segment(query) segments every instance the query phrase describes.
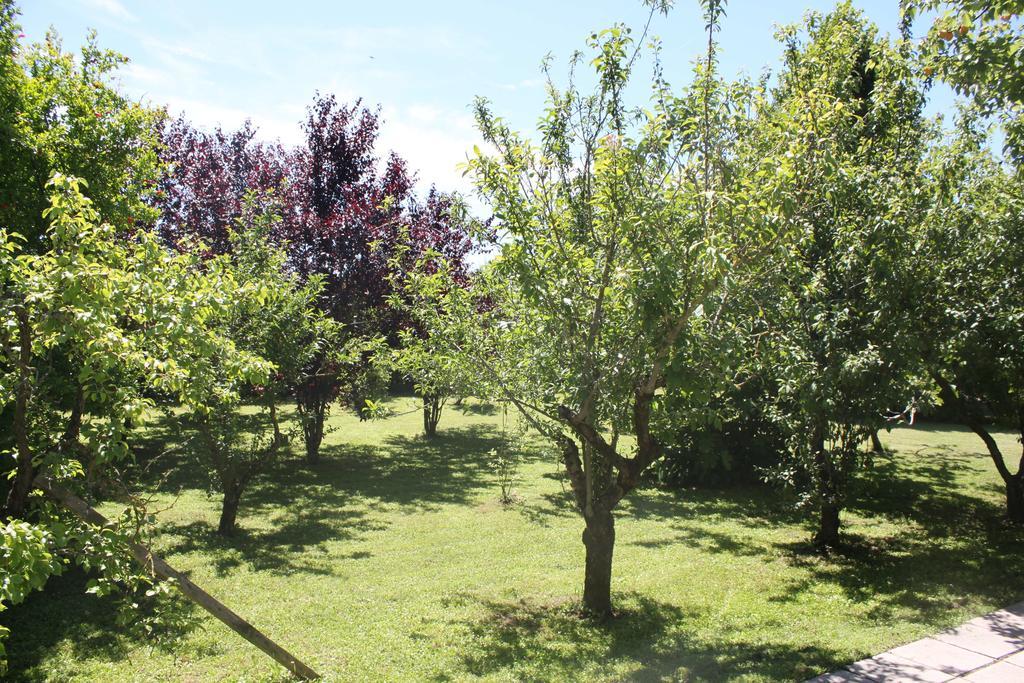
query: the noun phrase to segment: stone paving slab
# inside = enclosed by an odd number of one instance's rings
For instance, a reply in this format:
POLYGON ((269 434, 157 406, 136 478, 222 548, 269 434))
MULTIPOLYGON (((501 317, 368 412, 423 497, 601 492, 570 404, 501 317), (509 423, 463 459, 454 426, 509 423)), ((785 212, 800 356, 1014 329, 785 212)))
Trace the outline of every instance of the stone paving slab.
POLYGON ((934 638, 927 638, 889 650, 890 653, 942 671, 948 675, 947 679, 960 675, 981 667, 991 662, 993 658, 934 638))
POLYGON ((886 682, 891 681, 921 681, 927 683, 943 683, 952 679, 955 674, 951 674, 943 670, 898 655, 891 652, 887 652, 855 663, 848 666, 848 670, 872 681, 886 682))
POLYGON ((975 671, 960 679, 962 681, 969 681, 972 683, 1024 683, 1024 668, 1019 667, 1009 663, 1004 660, 995 662, 991 665, 975 671))
POLYGON ((839 671, 823 674, 806 682, 808 683, 874 683, 869 679, 859 676, 848 671, 839 671))
POLYGON ((1024 601, 969 621, 960 626, 896 648, 846 666, 843 670, 820 675, 806 683, 896 683, 900 682, 941 683, 948 681, 961 681, 975 683, 1024 683, 1024 601))
POLYGON ((974 623, 970 622, 950 631, 937 634, 935 639, 994 659, 998 659, 1012 654, 1020 650, 1020 644, 1024 637, 1024 628, 1018 630, 1015 636, 986 622, 974 623))

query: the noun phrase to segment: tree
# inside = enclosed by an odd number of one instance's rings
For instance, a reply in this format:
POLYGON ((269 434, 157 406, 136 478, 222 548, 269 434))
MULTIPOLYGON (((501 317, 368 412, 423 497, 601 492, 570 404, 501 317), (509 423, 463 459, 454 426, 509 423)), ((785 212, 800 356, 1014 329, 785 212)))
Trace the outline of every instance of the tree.
POLYGON ((270 424, 266 425, 260 416, 241 414, 240 399, 247 387, 246 377, 238 378, 232 387, 230 357, 213 357, 208 367, 218 376, 218 386, 231 389, 217 391, 205 400, 193 404, 187 421, 198 434, 193 443, 195 456, 211 472, 211 479, 222 495, 222 508, 218 532, 226 536, 234 532, 241 497, 251 480, 271 464, 288 440, 278 420, 277 403, 318 352, 321 338, 317 333, 324 317, 314 306, 322 285, 317 277, 303 283, 287 269, 287 258, 283 249, 274 246, 269 237, 280 219, 272 196, 249 193, 243 198, 242 214, 229 237, 230 256, 220 257, 228 263, 235 286, 234 295, 219 323, 223 335, 233 341, 235 347, 274 364, 274 371, 265 376, 250 392, 258 397, 270 424))
POLYGON ((255 191, 260 198, 273 189, 280 217, 267 236, 287 251, 288 267, 304 281, 317 279, 322 283, 315 303, 336 325, 320 320, 310 334, 318 335, 317 353, 307 359, 303 372, 290 374, 288 389, 294 396, 309 462, 317 462, 331 406, 340 400, 360 412, 382 383, 381 368, 370 361, 378 335, 398 344, 398 331, 407 325, 385 301, 390 292, 389 267, 401 234, 407 236, 416 254, 435 249, 466 274, 465 258, 472 245, 466 232, 448 219, 452 197, 431 189, 421 201, 412 194, 413 179, 401 158, 393 153, 383 163, 376 150, 380 116, 357 102, 353 106, 340 105, 333 96, 317 96, 307 111, 304 143, 292 149, 259 143, 249 125, 234 133, 197 131, 181 118, 165 130, 164 160, 170 168, 160 184, 161 234, 172 245, 194 245, 197 236, 212 255, 231 251, 230 228, 243 215, 245 193, 255 191))
POLYGON ((401 158, 392 152, 383 160, 377 150, 380 116, 357 101, 351 106, 340 104, 332 95, 317 95, 307 111, 303 143, 290 149, 256 140, 256 131, 248 124, 235 132, 197 130, 181 117, 164 128, 162 158, 168 169, 159 184, 155 201, 161 212, 160 231, 170 245, 186 238, 200 238, 212 253, 226 253, 230 248, 229 232, 243 213, 244 196, 251 191, 262 197, 273 190, 282 217, 270 237, 286 249, 290 267, 304 279, 317 276, 324 280, 320 306, 339 322, 362 334, 395 337, 399 324, 385 302, 389 289, 388 268, 400 235, 407 235, 418 252, 434 248, 464 271, 464 260, 472 245, 466 233, 447 219, 452 198, 432 188, 421 202, 413 193, 414 178, 401 158))
POLYGON ((860 445, 884 423, 883 411, 906 397, 910 364, 899 346, 891 343, 900 327, 905 296, 898 278, 919 206, 913 200, 923 148, 922 94, 916 86, 906 52, 882 38, 848 2, 827 15, 808 14, 805 43, 794 26, 780 32, 787 45, 772 118, 780 130, 795 129, 805 141, 795 162, 802 167, 791 190, 800 233, 783 265, 783 280, 761 300, 768 322, 769 355, 764 365, 775 384, 770 396, 773 414, 789 440, 789 455, 774 472, 779 479, 803 489, 806 503, 819 512, 815 544, 824 548, 839 543, 840 516, 854 472, 867 458, 860 445))
POLYGON ((537 145, 512 132, 482 99, 475 105, 478 127, 495 154, 477 150, 468 164, 480 194, 493 209, 499 254, 476 288, 454 287, 445 267, 414 270, 406 280, 412 307, 430 337, 494 386, 538 431, 558 446, 576 505, 584 519, 586 558, 583 604, 586 611, 602 619, 612 615, 611 586, 615 506, 639 484, 642 473, 664 452, 660 435, 672 415, 703 416, 706 385, 728 374, 714 344, 704 344, 722 322, 717 313, 734 285, 760 266, 764 253, 774 248, 787 221, 771 200, 780 181, 778 157, 751 154, 744 135, 758 89, 745 83, 726 85, 715 76, 714 34, 722 15, 721 3, 707 3, 708 52, 697 68, 693 85, 677 96, 657 69, 649 108, 628 108, 623 95, 639 51, 628 28, 616 26, 591 37, 597 83, 593 94, 581 93, 572 80, 564 90, 548 82, 548 107, 540 121, 537 145), (631 449, 619 440, 628 432, 636 437, 631 449))
POLYGON ((196 430, 196 437, 192 443, 194 456, 209 470, 212 481, 222 495, 221 512, 217 530, 219 534, 227 536, 235 532, 238 511, 242 495, 253 478, 273 462, 283 444, 261 421, 259 417, 240 413, 241 406, 238 401, 221 400, 191 415, 188 423, 196 430))
POLYGON ((415 392, 421 397, 423 406, 423 423, 425 436, 430 438, 435 436, 444 405, 452 398, 469 395, 475 385, 472 369, 447 353, 445 347, 439 344, 441 340, 417 333, 413 328, 400 331, 400 348, 393 351, 393 368, 413 382, 415 392))
MULTIPOLYGON (((118 67, 126 61, 124 57, 99 47, 93 33, 78 55, 64 51, 59 38, 51 31, 42 43, 29 44, 17 23, 17 8, 13 2, 2 0, 0 4, 0 225, 21 238, 19 249, 38 254, 50 248, 49 221, 44 217, 51 195, 45 186, 54 171, 82 178, 88 185, 92 201, 107 221, 128 236, 153 220, 155 213, 146 203, 158 172, 155 126, 163 114, 134 103, 117 90, 113 81, 118 67)), ((85 398, 72 357, 59 340, 49 354, 54 365, 65 364, 59 386, 51 386, 50 396, 56 408, 75 416, 81 415, 85 398)), ((13 434, 13 404, 0 413, 0 441, 11 447, 13 434)), ((75 432, 77 418, 68 427, 75 432)), ((0 469, 8 471, 7 462, 0 469)))
POLYGON ((59 37, 51 31, 41 43, 27 44, 16 22, 17 6, 10 0, 0 0, 0 193, 0 224, 25 237, 25 249, 38 253, 49 247, 46 237, 48 223, 42 216, 50 201, 45 186, 54 171, 82 178, 88 185, 92 202, 110 224, 131 233, 133 225, 149 225, 157 214, 147 203, 159 172, 157 124, 163 114, 132 101, 114 86, 117 68, 128 60, 120 54, 99 47, 93 32, 77 56, 64 51, 59 37))
POLYGON ((137 527, 99 530, 69 522, 47 505, 33 502, 29 495, 36 477, 42 474, 59 480, 73 480, 81 474, 84 461, 114 462, 127 456, 126 436, 131 425, 141 423, 154 405, 153 394, 170 394, 186 405, 194 405, 211 395, 225 392, 208 370, 211 358, 224 359, 224 377, 257 382, 270 369, 262 359, 238 349, 208 324, 223 315, 236 290, 221 261, 201 264, 196 256, 169 253, 152 234, 140 230, 127 238, 109 224, 100 222, 95 206, 81 194, 82 181, 56 173, 50 183, 51 205, 44 215, 52 224, 46 236, 51 247, 40 254, 22 250, 22 237, 0 230, 0 335, 0 408, 11 411, 15 472, 2 514, 4 523, 4 562, 13 562, 27 581, 0 594, 0 600, 20 600, 27 591, 39 587, 67 562, 64 553, 73 552, 80 563, 90 566, 90 552, 101 553, 99 565, 108 581, 147 580, 145 574, 133 569, 125 541, 139 532, 137 527), (62 409, 65 387, 74 382, 85 399, 69 412, 62 409))
POLYGON ((279 145, 259 143, 255 138, 257 132, 248 121, 238 131, 226 132, 219 128, 207 133, 195 128, 182 116, 161 128, 162 145, 160 155, 165 168, 157 187, 155 198, 160 214, 158 229, 163 239, 175 248, 200 239, 213 255, 227 253, 231 247, 230 234, 243 214, 247 195, 255 199, 273 197, 272 192, 281 192, 285 183, 288 160, 285 150, 279 145))
POLYGON ((1019 0, 915 0, 904 3, 904 15, 909 22, 925 9, 938 12, 922 45, 923 77, 940 78, 969 99, 971 106, 962 109, 956 138, 937 147, 928 167, 930 207, 920 237, 920 257, 915 265, 926 286, 922 305, 909 311, 922 330, 930 332, 916 337, 927 372, 937 385, 939 399, 982 439, 1005 485, 1008 518, 1024 523, 1024 459, 1014 472, 990 432, 990 421, 1009 425, 1024 435, 1022 399, 1024 368, 1021 364, 1021 272, 1024 256, 1020 250, 1022 169, 1024 158, 1024 36, 1020 20, 1024 6, 1019 0), (988 150, 996 141, 981 123, 994 117, 1001 126, 1007 158, 1001 163, 988 150))
POLYGON ((1014 469, 990 432, 992 423, 1009 426, 1024 438, 1024 228, 1024 175, 1018 169, 1001 164, 991 154, 985 129, 979 124, 977 111, 965 110, 956 137, 947 144, 937 147, 928 167, 930 205, 920 238, 920 251, 915 265, 919 280, 925 284, 918 305, 909 312, 922 334, 914 339, 928 374, 938 387, 938 398, 983 441, 1005 486, 1007 515, 1013 522, 1024 523, 1024 457, 1014 469))
POLYGON ((1024 2, 1017 0, 906 0, 902 3, 905 20, 912 21, 924 10, 938 13, 922 45, 923 73, 926 78, 939 78, 952 86, 957 93, 969 97, 982 114, 996 117, 1004 127, 1006 149, 1019 165, 1024 158, 1024 52, 1021 48, 1024 34, 1021 18, 1024 13, 1024 2))
MULTIPOLYGON (((426 270, 437 273, 438 268, 445 268, 445 280, 452 286, 469 290, 478 279, 466 274, 461 254, 455 254, 453 270, 451 253, 446 254, 429 247, 425 250, 418 245, 429 242, 407 230, 404 235, 404 243, 397 246, 390 262, 391 267, 389 304, 408 327, 398 330, 399 347, 391 352, 390 369, 412 381, 414 390, 422 398, 424 435, 430 439, 435 436, 444 405, 453 397, 461 398, 481 389, 487 385, 486 381, 481 381, 472 367, 447 353, 450 340, 440 335, 434 336, 417 321, 417 314, 407 314, 411 306, 403 280, 411 270, 426 270)), ((423 230, 423 224, 460 222, 465 225, 468 219, 463 206, 446 197, 440 198, 432 191, 427 202, 426 222, 419 213, 412 228, 423 230)), ((466 224, 466 233, 472 229, 466 224)))

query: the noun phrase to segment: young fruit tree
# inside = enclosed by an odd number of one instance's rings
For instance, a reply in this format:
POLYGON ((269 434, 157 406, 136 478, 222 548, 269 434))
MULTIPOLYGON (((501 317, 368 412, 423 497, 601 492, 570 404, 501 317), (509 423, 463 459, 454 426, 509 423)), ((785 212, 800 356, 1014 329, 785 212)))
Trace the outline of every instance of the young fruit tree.
POLYGON ((438 341, 427 335, 422 335, 411 329, 400 330, 400 348, 392 351, 392 367, 399 373, 413 382, 414 389, 422 401, 424 435, 429 438, 435 437, 443 408, 450 399, 473 394, 474 378, 472 369, 444 352, 444 348, 438 348, 438 341))
POLYGON ((828 547, 839 543, 840 517, 855 471, 871 457, 861 446, 884 422, 887 407, 906 404, 911 364, 905 347, 894 342, 903 328, 906 298, 902 269, 919 213, 919 170, 924 148, 923 95, 915 80, 905 47, 881 37, 859 12, 846 3, 829 14, 809 14, 802 30, 794 25, 779 32, 786 45, 784 63, 767 114, 764 136, 796 134, 802 142, 789 162, 798 168, 789 196, 798 233, 780 266, 778 286, 762 291, 759 300, 767 321, 762 368, 772 380, 767 409, 788 439, 787 455, 772 472, 775 479, 799 488, 804 503, 818 514, 814 545, 828 547))
POLYGON ((411 307, 433 342, 493 386, 492 394, 510 402, 535 429, 557 445, 576 507, 584 520, 585 571, 583 609, 601 620, 612 615, 611 585, 616 506, 640 483, 643 472, 664 453, 660 433, 669 421, 704 412, 700 397, 708 382, 728 373, 705 340, 714 335, 720 310, 732 287, 776 249, 787 220, 771 202, 788 171, 779 171, 778 155, 749 147, 744 135, 758 90, 747 84, 726 85, 715 75, 715 34, 723 12, 720 2, 706 4, 708 51, 698 64, 692 86, 675 94, 656 66, 648 108, 627 107, 625 91, 642 47, 622 25, 591 36, 596 83, 593 92, 582 92, 572 79, 563 90, 548 82, 548 106, 540 122, 536 144, 515 133, 480 99, 476 105, 477 124, 492 153, 478 150, 467 166, 481 195, 494 212, 495 247, 501 251, 470 290, 453 285, 444 266, 412 271, 406 281, 411 307))
POLYGON ((930 202, 918 260, 919 281, 925 283, 919 305, 910 310, 919 330, 927 331, 916 339, 927 373, 938 387, 939 400, 981 438, 1005 486, 1007 515, 1013 522, 1024 523, 1024 452, 1015 468, 992 434, 993 427, 1007 426, 1024 438, 1024 172, 998 161, 991 152, 990 141, 974 112, 965 111, 958 134, 946 145, 937 147, 928 173, 931 183, 930 202))
POLYGON ((82 181, 56 173, 50 182, 51 204, 47 212, 49 249, 38 254, 22 251, 20 235, 0 231, 0 331, 0 411, 10 416, 14 470, 3 511, 2 561, 17 570, 17 581, 4 581, 0 602, 21 600, 27 591, 41 586, 49 575, 60 572, 71 558, 83 565, 101 568, 102 591, 147 582, 148 574, 135 564, 127 547, 145 521, 137 517, 129 527, 97 528, 82 524, 30 494, 37 477, 74 484, 86 463, 113 463, 130 456, 125 437, 133 425, 140 424, 154 406, 153 394, 171 395, 188 406, 216 392, 208 371, 210 358, 224 358, 225 375, 258 382, 270 368, 262 359, 237 348, 208 323, 221 317, 236 291, 215 264, 201 265, 197 257, 169 253, 153 235, 141 230, 127 237, 100 219, 92 203, 81 194, 82 181), (76 387, 83 398, 66 411, 64 402, 69 386, 76 387))
MULTIPOLYGON (((428 438, 435 437, 444 405, 451 399, 480 393, 486 385, 473 367, 447 352, 450 341, 446 335, 433 335, 422 325, 417 325, 416 315, 405 315, 410 303, 405 296, 404 279, 411 270, 436 270, 439 266, 446 269, 445 279, 450 285, 468 290, 479 278, 470 277, 461 271, 452 272, 450 263, 442 254, 432 251, 414 256, 412 247, 399 245, 391 262, 392 293, 389 297, 391 306, 409 326, 398 331, 399 347, 390 353, 390 369, 413 382, 413 388, 422 401, 424 434, 428 438)), ((445 221, 462 221, 458 216, 461 208, 452 207, 452 214, 445 221)))
POLYGON ((251 480, 272 463, 288 440, 278 419, 277 405, 289 387, 300 381, 315 358, 322 354, 336 324, 318 311, 315 305, 322 281, 315 277, 303 282, 288 269, 286 252, 272 243, 269 236, 280 219, 272 196, 249 194, 243 198, 243 209, 235 230, 229 233, 229 254, 206 262, 212 266, 222 264, 231 281, 234 294, 218 324, 222 334, 234 342, 234 347, 274 364, 274 370, 253 386, 231 370, 229 357, 213 358, 209 366, 216 390, 205 400, 191 404, 187 421, 196 431, 193 454, 210 471, 212 483, 222 495, 222 508, 218 532, 226 536, 234 531, 241 497, 251 480), (262 409, 262 415, 245 414, 240 403, 244 394, 254 395, 262 409))

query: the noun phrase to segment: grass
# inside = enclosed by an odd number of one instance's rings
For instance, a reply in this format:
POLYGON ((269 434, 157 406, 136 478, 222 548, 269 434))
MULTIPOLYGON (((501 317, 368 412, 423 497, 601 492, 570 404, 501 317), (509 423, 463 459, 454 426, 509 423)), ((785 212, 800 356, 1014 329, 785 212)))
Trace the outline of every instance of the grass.
MULTIPOLYGON (((858 502, 843 518, 850 542, 846 551, 824 558, 806 551, 811 527, 783 497, 761 488, 635 492, 619 509, 613 589, 620 616, 604 628, 580 619, 575 611, 582 584, 582 523, 571 507, 554 454, 539 443, 522 468, 517 504, 504 508, 486 453, 499 442, 501 417, 478 404, 446 409, 437 439, 423 440, 418 412, 372 424, 335 414, 319 466, 309 467, 294 455, 257 480, 242 499, 239 535, 225 541, 214 534, 219 508, 197 471, 165 455, 166 480, 151 470, 147 480, 160 508, 157 547, 173 565, 331 680, 544 680, 801 680, 1024 598, 1024 533, 1003 524, 1000 481, 974 434, 939 425, 897 430, 883 440, 893 451, 879 457, 859 485, 858 502)), ((8 644, 13 679, 67 681, 259 681, 283 678, 279 667, 206 614, 171 652, 120 634, 112 601, 83 595, 84 576, 71 573, 3 616, 13 633, 8 644)), ((156 425, 151 446, 175 438, 171 425, 156 425)), ((411 399, 395 399, 396 413, 415 407, 411 399)), ((1001 434, 1007 448, 1019 448, 1009 434, 1001 434)))

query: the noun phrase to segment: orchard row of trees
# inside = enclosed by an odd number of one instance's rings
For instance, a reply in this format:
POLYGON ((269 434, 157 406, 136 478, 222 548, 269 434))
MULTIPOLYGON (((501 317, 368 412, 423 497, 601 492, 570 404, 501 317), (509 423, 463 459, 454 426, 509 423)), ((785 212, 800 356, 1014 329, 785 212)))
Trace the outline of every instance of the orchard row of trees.
POLYGON ((773 79, 726 81, 717 68, 715 36, 724 15, 724 2, 703 1, 708 46, 687 87, 671 89, 660 66, 658 42, 648 48, 655 65, 650 102, 630 107, 624 94, 645 42, 621 25, 594 35, 589 42, 597 82, 592 91, 548 81, 548 102, 535 141, 513 132, 483 99, 475 106, 478 126, 491 151, 476 151, 467 166, 498 221, 500 252, 467 290, 433 263, 405 278, 407 309, 444 353, 482 376, 558 449, 585 527, 585 607, 596 616, 610 615, 615 509, 653 467, 684 469, 695 460, 693 436, 715 432, 771 445, 758 474, 792 488, 818 521, 813 543, 823 549, 840 543, 840 514, 851 494, 851 481, 872 456, 863 443, 897 420, 910 420, 919 407, 942 404, 982 438, 1005 484, 1008 517, 1024 523, 1021 464, 1010 463, 989 432, 994 422, 1024 434, 1024 227, 1020 131, 1021 3, 924 2, 906 6, 899 36, 885 37, 848 3, 778 32, 785 56, 773 79), (928 89, 939 76, 968 96, 951 128, 922 114, 928 89), (915 13, 923 9, 943 10, 921 43, 910 40, 915 13), (1000 119, 1007 149, 1000 155, 988 126, 992 116, 1000 119))
MULTIPOLYGON (((375 396, 394 372, 410 377, 423 400, 425 433, 433 436, 447 398, 473 394, 505 401, 556 448, 585 527, 584 607, 599 618, 610 616, 615 509, 652 471, 694 461, 693 434, 742 431, 772 444, 762 475, 795 489, 817 518, 816 545, 835 546, 852 477, 868 459, 864 439, 922 405, 941 402, 982 437, 1006 485, 1009 517, 1024 522, 1024 472, 1007 461, 988 431, 994 420, 1024 432, 1024 266, 1019 73, 1021 2, 921 2, 906 7, 899 37, 885 37, 848 3, 778 32, 785 56, 774 78, 726 80, 718 68, 715 36, 725 16, 723 1, 703 0, 708 45, 687 87, 672 87, 659 64, 660 44, 621 25, 593 35, 571 67, 595 69, 592 89, 548 75, 548 102, 534 139, 517 134, 481 99, 474 106, 484 149, 475 149, 466 166, 493 217, 472 221, 458 199, 432 190, 421 200, 403 160, 376 152, 377 113, 318 95, 306 113, 304 142, 292 148, 261 142, 253 129, 203 131, 125 98, 110 80, 123 58, 90 42, 73 58, 52 34, 40 45, 22 45, 12 2, 0 0, 0 320, 0 413, 12 469, 3 515, 3 560, 10 569, 0 604, 19 601, 72 560, 104 568, 102 589, 141 590, 149 581, 142 569, 107 559, 145 526, 142 507, 120 531, 89 528, 31 493, 37 476, 95 484, 132 455, 132 437, 155 410, 172 411, 222 497, 221 533, 231 533, 246 484, 280 454, 292 436, 278 408, 292 401, 306 458, 316 463, 331 406, 343 404, 372 416, 375 396), (968 97, 951 130, 923 115, 926 91, 934 78, 943 78, 968 97), (650 100, 639 107, 627 102, 630 81, 644 59, 653 64, 650 100), (922 44, 909 40, 916 10, 944 9, 922 44), (477 243, 489 243, 498 256, 472 274, 465 259, 477 243), (996 152, 987 122, 1000 121, 1007 153, 996 152)), ((649 2, 652 16, 670 6, 649 2)))
POLYGON ((382 160, 376 149, 379 115, 357 102, 348 107, 319 94, 307 110, 304 143, 291 148, 258 142, 250 125, 236 132, 206 131, 126 98, 115 85, 116 68, 126 59, 99 47, 93 35, 78 55, 67 53, 52 32, 39 44, 27 44, 18 27, 16 6, 0 1, 0 345, 0 419, 3 423, 4 475, 1 608, 22 598, 72 561, 98 571, 96 591, 128 591, 137 603, 153 585, 144 568, 134 566, 126 546, 148 527, 147 512, 121 480, 119 466, 133 458, 132 440, 158 410, 178 421, 195 465, 209 472, 211 486, 223 497, 219 532, 231 534, 246 485, 280 455, 292 436, 301 439, 308 462, 316 463, 333 404, 368 412, 369 398, 385 387, 396 362, 390 348, 417 338, 409 320, 391 305, 391 269, 399 252, 410 260, 437 253, 465 282, 471 238, 449 215, 455 199, 432 189, 420 200, 413 191, 415 178, 395 153, 382 160), (38 476, 81 483, 93 495, 120 485, 116 494, 132 503, 118 529, 95 529, 32 493, 38 476), (278 416, 285 401, 294 403, 298 426, 294 434, 278 416))

